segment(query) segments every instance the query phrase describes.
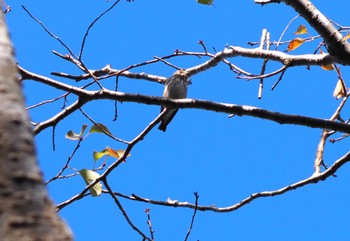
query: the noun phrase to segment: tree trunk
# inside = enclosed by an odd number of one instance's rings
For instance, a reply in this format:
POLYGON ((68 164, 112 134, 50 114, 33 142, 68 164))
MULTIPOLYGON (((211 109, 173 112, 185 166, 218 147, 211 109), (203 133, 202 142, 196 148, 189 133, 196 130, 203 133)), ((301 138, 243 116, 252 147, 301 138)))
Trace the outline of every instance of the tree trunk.
POLYGON ((43 240, 72 240, 72 236, 70 230, 59 217, 56 212, 53 204, 49 198, 47 191, 42 179, 42 175, 37 163, 32 131, 27 113, 24 107, 24 100, 21 90, 21 84, 18 80, 18 76, 17 69, 14 58, 14 53, 5 22, 3 14, 0 12, 0 240, 9 241, 33 240, 38 241, 43 240))

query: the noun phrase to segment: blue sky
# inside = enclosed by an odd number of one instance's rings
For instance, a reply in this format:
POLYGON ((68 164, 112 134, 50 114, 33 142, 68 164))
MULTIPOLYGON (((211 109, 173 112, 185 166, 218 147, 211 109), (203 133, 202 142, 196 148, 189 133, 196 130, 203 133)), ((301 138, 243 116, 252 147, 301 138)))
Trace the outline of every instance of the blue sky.
MULTIPOLYGON (((245 117, 228 118, 225 114, 192 109, 179 110, 165 134, 155 129, 132 150, 130 158, 110 175, 109 182, 113 190, 128 195, 134 194, 157 200, 173 199, 194 203, 193 191, 199 192, 199 205, 230 206, 256 192, 274 190, 308 177, 313 173, 313 162, 321 130, 289 125, 281 125, 268 121, 245 117)), ((186 51, 204 51, 197 41, 203 40, 209 51, 222 50, 226 44, 250 48, 247 41, 259 41, 263 27, 271 31, 271 39, 276 41, 287 24, 297 14, 285 4, 258 6, 252 1, 214 1, 215 7, 198 4, 194 1, 135 0, 131 3, 122 1, 93 27, 88 36, 83 61, 91 69, 98 69, 110 64, 117 69, 173 53, 175 49, 186 51)), ((330 178, 324 182, 304 187, 281 196, 259 199, 237 211, 229 213, 198 212, 190 240, 348 240, 349 235, 350 167, 346 165, 337 172, 337 178, 330 178)), ((192 84, 189 88, 188 97, 229 103, 249 105, 291 114, 309 115, 329 119, 340 102, 331 96, 337 80, 337 73, 324 71, 318 67, 296 67, 287 71, 283 79, 274 91, 270 90, 277 77, 265 80, 263 99, 257 100, 258 82, 236 79, 226 66, 221 65, 192 77, 192 84)), ((77 54, 86 29, 93 20, 113 3, 105 1, 7 1, 13 10, 6 16, 19 64, 30 71, 47 76, 53 71, 79 75, 79 70, 71 64, 56 57, 51 51, 55 50, 63 54, 68 52, 23 11, 22 4, 77 54)), ((87 197, 63 209, 60 213, 73 230, 76 240, 140 240, 140 236, 132 230, 109 196, 103 195, 97 198, 87 197)), ((99 101, 85 105, 84 109, 95 121, 103 123, 118 137, 131 141, 159 112, 159 107, 129 103, 118 104, 118 120, 113 122, 113 101, 99 101)), ((156 206, 121 199, 122 204, 135 224, 148 235, 145 210, 149 207, 156 240, 184 240, 194 210, 156 206)), ((57 174, 77 144, 63 137, 70 128, 77 132, 84 123, 92 124, 79 113, 75 113, 56 126, 56 151, 52 152, 52 130, 47 129, 36 137, 39 162, 46 180, 57 174)), ((92 152, 108 146, 122 150, 125 146, 97 133, 85 139, 70 165, 77 169, 93 167, 92 152)), ((59 203, 80 192, 85 184, 79 176, 50 183, 48 189, 55 203, 59 203)), ((28 106, 55 97, 63 92, 32 81, 25 81, 24 88, 28 106)), ((145 81, 120 78, 119 91, 160 96, 163 89, 161 85, 145 81)), ((344 25, 348 24, 348 1, 339 0, 336 5, 314 0, 315 5, 332 20, 344 25)), ((335 144, 326 144, 325 163, 331 164, 348 150, 348 139, 335 144)), ((62 106, 62 101, 30 111, 33 121, 43 121, 58 112, 62 106)), ((175 71, 168 66, 161 63, 132 70, 168 77, 175 71)), ((248 72, 260 71, 262 60, 238 58, 230 60, 248 72)), ((171 61, 184 69, 203 62, 206 58, 182 57, 171 61)), ((316 33, 301 19, 297 19, 283 38, 289 41, 299 24, 306 24, 312 35, 316 33)), ((292 54, 312 53, 319 42, 304 44, 292 54)), ((101 83, 107 88, 114 89, 114 78, 101 83)), ((341 67, 345 82, 349 79, 348 68, 341 67)), ((279 64, 269 63, 268 70, 278 69, 279 64)), ((346 106, 341 117, 347 120, 349 113, 346 106)), ((72 81, 55 77, 65 83, 80 86, 72 81)), ((67 99, 71 104, 75 99, 71 97, 67 99)))

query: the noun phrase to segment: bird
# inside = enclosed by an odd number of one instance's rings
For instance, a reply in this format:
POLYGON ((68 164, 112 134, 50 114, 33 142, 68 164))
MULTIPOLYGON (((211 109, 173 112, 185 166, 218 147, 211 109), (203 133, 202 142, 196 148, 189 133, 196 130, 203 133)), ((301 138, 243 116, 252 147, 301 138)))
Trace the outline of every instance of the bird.
MULTIPOLYGON (((187 93, 188 85, 190 82, 188 79, 188 75, 186 70, 180 69, 175 72, 172 76, 165 81, 165 85, 163 93, 163 97, 165 97, 171 99, 180 99, 185 98, 187 97, 187 93)), ((179 109, 173 108, 168 110, 167 111, 167 112, 163 117, 159 126, 158 129, 164 132, 166 131, 167 126, 171 121, 174 117, 178 110, 179 109)), ((165 106, 161 106, 161 112, 166 108, 165 106)))

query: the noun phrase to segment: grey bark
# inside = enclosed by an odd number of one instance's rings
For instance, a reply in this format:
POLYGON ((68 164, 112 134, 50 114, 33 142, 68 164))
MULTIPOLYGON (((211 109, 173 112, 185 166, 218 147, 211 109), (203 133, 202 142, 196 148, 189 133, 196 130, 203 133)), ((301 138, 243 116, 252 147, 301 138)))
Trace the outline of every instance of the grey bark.
POLYGON ((35 149, 33 139, 33 132, 30 126, 28 115, 24 107, 24 99, 22 93, 21 84, 18 80, 18 76, 17 67, 14 58, 14 53, 5 22, 3 14, 0 12, 0 239, 6 241, 39 240, 72 240, 72 236, 69 229, 56 213, 54 206, 49 198, 48 193, 42 179, 42 175, 37 163, 35 149))

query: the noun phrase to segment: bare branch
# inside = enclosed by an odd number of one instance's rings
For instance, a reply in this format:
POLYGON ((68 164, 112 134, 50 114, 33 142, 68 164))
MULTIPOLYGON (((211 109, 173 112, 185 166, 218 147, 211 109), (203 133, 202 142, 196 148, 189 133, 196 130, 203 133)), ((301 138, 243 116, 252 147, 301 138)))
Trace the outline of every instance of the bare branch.
POLYGON ((337 170, 345 164, 350 161, 350 151, 342 157, 336 161, 327 170, 320 174, 315 174, 310 177, 305 179, 276 190, 270 191, 265 191, 251 194, 250 196, 233 205, 225 207, 216 207, 215 205, 207 206, 199 206, 187 202, 173 201, 162 201, 145 198, 139 196, 134 194, 132 196, 128 196, 121 194, 117 194, 125 198, 131 200, 139 201, 156 205, 178 207, 196 209, 200 211, 226 212, 232 212, 239 209, 257 199, 265 197, 271 197, 281 195, 290 191, 298 189, 307 185, 314 184, 325 180, 329 177, 334 175, 337 170))
POLYGON ((228 48, 226 48, 222 51, 215 54, 213 58, 201 64, 187 69, 189 76, 194 75, 200 72, 204 71, 217 65, 224 59, 239 56, 254 58, 273 60, 289 66, 316 65, 324 65, 331 64, 337 62, 337 59, 332 56, 328 54, 319 54, 315 55, 311 54, 297 55, 290 55, 282 52, 276 51, 266 50, 257 48, 253 49, 248 49, 236 46, 231 46, 228 48))
POLYGON ((190 226, 186 235, 185 240, 186 241, 187 241, 189 236, 191 232, 193 227, 194 221, 197 211, 198 204, 199 194, 196 192, 194 192, 195 200, 195 207, 194 212, 192 216, 190 226))
MULTIPOLYGON (((140 79, 147 80, 158 83, 162 83, 165 82, 166 78, 158 76, 145 73, 136 73, 130 72, 124 69, 125 70, 120 70, 114 69, 107 65, 107 66, 103 68, 100 70, 90 70, 91 73, 99 80, 112 77, 115 76, 121 76, 126 77, 130 79, 140 79)), ((74 81, 78 82, 82 80, 86 80, 91 78, 91 74, 84 74, 77 76, 72 75, 64 73, 55 72, 51 72, 52 75, 66 78, 76 80, 74 81)))
POLYGON ((32 15, 27 8, 22 5, 22 7, 34 21, 36 21, 48 34, 59 42, 72 56, 76 57, 73 52, 60 38, 56 36, 51 32, 48 29, 43 23, 32 15))
MULTIPOLYGON (((316 157, 314 163, 315 171, 315 175, 321 173, 321 167, 324 163, 323 155, 326 141, 334 132, 330 132, 328 129, 324 129, 322 132, 321 138, 318 145, 316 153, 316 157)), ((340 115, 340 113, 343 108, 349 97, 349 92, 343 99, 334 113, 330 119, 334 121, 338 119, 340 115)))
POLYGON ((109 194, 110 194, 116 204, 124 217, 129 225, 134 230, 139 234, 141 235, 144 240, 147 240, 152 241, 153 239, 148 238, 140 229, 135 226, 127 214, 127 213, 116 196, 113 192, 108 183, 106 179, 103 179, 103 182, 107 189, 109 194))
POLYGON ((277 50, 281 41, 287 30, 291 24, 293 22, 301 15, 298 15, 296 16, 291 20, 290 21, 286 26, 279 38, 277 43, 275 47, 275 50, 277 50))
MULTIPOLYGON (((314 128, 318 128, 334 130, 347 133, 350 133, 350 125, 338 122, 322 119, 298 115, 292 115, 279 113, 266 110, 251 106, 246 106, 224 103, 220 103, 202 100, 186 99, 173 100, 160 97, 154 97, 137 94, 131 94, 107 90, 91 91, 81 89, 47 78, 33 74, 31 74, 31 79, 39 81, 59 89, 73 93, 79 96, 79 99, 71 105, 50 119, 37 125, 34 130, 35 135, 39 133, 46 128, 54 125, 67 116, 75 111, 89 101, 101 99, 106 99, 117 100, 123 102, 134 102, 152 105, 162 105, 179 108, 193 108, 202 109, 238 115, 239 116, 250 116, 273 121, 282 124, 292 124, 306 126, 314 128)), ((20 69, 21 74, 28 75, 28 72, 24 72, 20 69)))
POLYGON ((118 4, 120 0, 118 0, 114 3, 113 3, 111 7, 110 7, 101 14, 91 23, 87 29, 85 34, 83 38, 81 47, 78 59, 80 60, 82 59, 82 55, 83 53, 86 40, 86 39, 88 35, 90 30, 96 22, 111 10, 118 4))
POLYGON ((61 170, 55 175, 57 176, 55 176, 50 179, 45 183, 46 185, 55 180, 60 178, 62 174, 69 166, 69 164, 75 154, 79 148, 81 143, 83 139, 84 138, 80 138, 78 141, 78 142, 72 153, 68 158, 65 164, 61 170))
POLYGON ((154 232, 155 232, 152 227, 152 225, 150 213, 150 209, 148 207, 145 211, 147 215, 147 224, 149 228, 150 236, 151 234, 151 239, 154 240, 154 232))

